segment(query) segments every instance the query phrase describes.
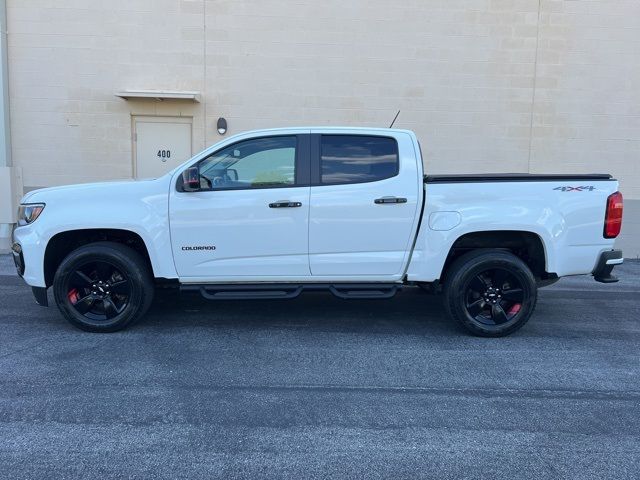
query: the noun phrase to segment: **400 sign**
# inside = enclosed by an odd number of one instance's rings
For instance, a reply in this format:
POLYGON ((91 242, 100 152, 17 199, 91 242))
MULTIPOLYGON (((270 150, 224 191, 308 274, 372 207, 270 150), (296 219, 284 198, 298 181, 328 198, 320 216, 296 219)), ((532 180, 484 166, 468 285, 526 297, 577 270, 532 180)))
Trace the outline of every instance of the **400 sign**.
POLYGON ((166 162, 171 156, 171 151, 167 149, 166 150, 160 149, 159 151, 158 149, 157 157, 161 159, 162 162, 166 162))

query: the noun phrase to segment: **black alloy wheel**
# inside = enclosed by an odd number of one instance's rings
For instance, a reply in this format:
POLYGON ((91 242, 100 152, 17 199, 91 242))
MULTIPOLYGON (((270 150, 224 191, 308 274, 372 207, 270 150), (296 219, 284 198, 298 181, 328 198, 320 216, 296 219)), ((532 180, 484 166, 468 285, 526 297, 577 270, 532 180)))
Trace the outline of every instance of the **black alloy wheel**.
POLYGON ((479 249, 464 254, 457 258, 446 271, 443 288, 445 310, 450 317, 458 322, 474 335, 489 337, 500 337, 514 332, 523 326, 529 319, 534 311, 537 300, 537 291, 536 280, 529 266, 520 258, 506 250, 479 249))
POLYGON ((131 288, 129 279, 115 266, 105 261, 93 261, 77 266, 74 272, 68 277, 67 298, 76 311, 89 319, 96 321, 102 321, 112 319, 125 310, 130 300, 131 288))
POLYGON ((99 332, 113 332, 122 329, 145 314, 151 304, 154 291, 154 283, 149 263, 136 251, 125 245, 113 242, 96 242, 79 247, 68 254, 58 267, 53 280, 53 291, 56 303, 63 316, 75 326, 86 331, 99 332))
POLYGON ((520 312, 524 298, 524 290, 519 280, 507 270, 502 268, 494 268, 478 273, 468 282, 466 292, 466 309, 469 315, 478 322, 485 325, 500 325, 511 321, 520 312))

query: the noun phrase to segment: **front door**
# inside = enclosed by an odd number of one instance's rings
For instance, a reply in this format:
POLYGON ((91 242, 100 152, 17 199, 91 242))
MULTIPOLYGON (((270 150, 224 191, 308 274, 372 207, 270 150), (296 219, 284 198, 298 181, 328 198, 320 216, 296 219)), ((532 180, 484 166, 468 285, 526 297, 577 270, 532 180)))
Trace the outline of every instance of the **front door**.
POLYGON ((408 141, 398 142, 395 136, 406 135, 402 133, 391 133, 387 136, 348 135, 349 134, 316 134, 312 136, 313 164, 309 237, 310 268, 313 275, 338 279, 343 276, 395 280, 401 279, 417 228, 421 181, 415 152, 408 141))
POLYGON ((308 135, 284 135, 243 140, 221 149, 198 162, 201 190, 196 192, 178 191, 172 193, 170 204, 170 217, 172 245, 177 272, 183 281, 223 281, 230 280, 245 281, 276 280, 310 276, 308 257, 308 223, 310 190, 308 175, 308 135))
POLYGON ((157 178, 183 163, 191 157, 192 127, 192 119, 188 117, 135 116, 133 120, 134 160, 134 175, 136 179, 149 178, 157 178))

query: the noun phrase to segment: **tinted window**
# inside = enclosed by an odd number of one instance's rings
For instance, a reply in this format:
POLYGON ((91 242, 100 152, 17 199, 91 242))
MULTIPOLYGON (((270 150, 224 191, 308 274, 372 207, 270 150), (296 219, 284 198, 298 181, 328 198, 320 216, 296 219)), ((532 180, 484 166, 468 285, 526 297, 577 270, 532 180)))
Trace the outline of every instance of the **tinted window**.
POLYGON ((340 135, 323 135, 321 139, 321 183, 326 184, 336 184, 357 183, 377 181, 395 176, 399 172, 398 149, 395 139, 383 137, 340 135))
POLYGON ((295 185, 296 136, 290 136, 253 139, 237 143, 213 154, 199 163, 199 171, 201 178, 201 188, 206 189, 262 188, 295 185))

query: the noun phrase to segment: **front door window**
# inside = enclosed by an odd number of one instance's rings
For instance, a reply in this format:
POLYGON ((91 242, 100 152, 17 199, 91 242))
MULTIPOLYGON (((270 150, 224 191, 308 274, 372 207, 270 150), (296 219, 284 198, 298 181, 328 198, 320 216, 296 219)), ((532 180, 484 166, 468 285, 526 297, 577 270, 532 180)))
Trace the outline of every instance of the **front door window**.
POLYGON ((279 137, 259 138, 237 143, 221 150, 202 160, 199 165, 201 188, 205 190, 247 189, 258 188, 273 188, 293 186, 295 182, 296 136, 283 136, 279 137))

